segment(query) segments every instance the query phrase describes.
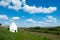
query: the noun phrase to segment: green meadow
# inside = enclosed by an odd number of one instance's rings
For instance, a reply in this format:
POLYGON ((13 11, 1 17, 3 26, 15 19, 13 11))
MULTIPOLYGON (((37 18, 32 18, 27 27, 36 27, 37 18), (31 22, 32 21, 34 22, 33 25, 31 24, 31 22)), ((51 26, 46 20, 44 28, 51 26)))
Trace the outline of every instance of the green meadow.
POLYGON ((8 28, 6 28, 0 27, 0 40, 60 40, 60 27, 54 28, 41 28, 37 27, 33 28, 34 27, 30 28, 18 28, 18 32, 13 33, 13 32, 8 31, 8 28))
POLYGON ((24 29, 19 29, 17 33, 15 33, 9 32, 7 28, 0 28, 0 40, 51 40, 45 37, 40 36, 40 35, 33 34, 29 32, 22 30, 24 29))

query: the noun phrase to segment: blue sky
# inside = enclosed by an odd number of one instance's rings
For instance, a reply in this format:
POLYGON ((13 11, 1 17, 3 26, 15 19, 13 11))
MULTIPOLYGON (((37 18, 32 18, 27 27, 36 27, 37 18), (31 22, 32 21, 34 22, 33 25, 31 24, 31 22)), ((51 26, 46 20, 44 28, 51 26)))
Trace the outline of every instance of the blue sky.
POLYGON ((30 27, 33 26, 31 27, 37 26, 46 27, 59 26, 60 26, 60 7, 59 3, 60 5, 60 0, 0 0, 0 23, 2 23, 4 25, 9 25, 14 21, 17 25, 19 27, 30 27))

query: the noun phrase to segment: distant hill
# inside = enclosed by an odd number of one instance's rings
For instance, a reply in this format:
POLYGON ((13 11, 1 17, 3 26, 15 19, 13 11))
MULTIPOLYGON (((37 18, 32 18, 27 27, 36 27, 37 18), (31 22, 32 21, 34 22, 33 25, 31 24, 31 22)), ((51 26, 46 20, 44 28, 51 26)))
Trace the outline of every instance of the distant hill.
POLYGON ((34 32, 39 32, 52 34, 60 35, 60 26, 56 26, 58 27, 51 27, 47 28, 35 27, 31 27, 27 29, 26 30, 34 32))
POLYGON ((8 28, 10 26, 0 26, 0 28, 8 28))

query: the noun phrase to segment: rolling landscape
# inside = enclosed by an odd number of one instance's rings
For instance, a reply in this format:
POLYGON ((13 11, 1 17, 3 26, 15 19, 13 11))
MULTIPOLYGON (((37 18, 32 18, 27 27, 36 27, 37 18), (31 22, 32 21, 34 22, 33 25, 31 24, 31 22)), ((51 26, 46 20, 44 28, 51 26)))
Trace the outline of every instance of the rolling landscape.
POLYGON ((4 27, 0 26, 0 40, 60 40, 60 27, 47 28, 41 28, 37 26, 37 27, 24 28, 18 28, 18 32, 14 32, 14 33, 9 31, 8 28, 9 27, 6 27, 2 26, 4 27))
POLYGON ((0 0, 0 40, 60 40, 60 0, 0 0))

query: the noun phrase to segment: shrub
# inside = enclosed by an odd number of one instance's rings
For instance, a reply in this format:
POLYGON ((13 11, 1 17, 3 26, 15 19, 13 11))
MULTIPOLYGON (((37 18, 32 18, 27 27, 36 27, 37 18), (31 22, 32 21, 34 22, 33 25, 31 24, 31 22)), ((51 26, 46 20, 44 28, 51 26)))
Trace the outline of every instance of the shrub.
POLYGON ((0 27, 2 25, 0 22, 0 27))

